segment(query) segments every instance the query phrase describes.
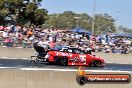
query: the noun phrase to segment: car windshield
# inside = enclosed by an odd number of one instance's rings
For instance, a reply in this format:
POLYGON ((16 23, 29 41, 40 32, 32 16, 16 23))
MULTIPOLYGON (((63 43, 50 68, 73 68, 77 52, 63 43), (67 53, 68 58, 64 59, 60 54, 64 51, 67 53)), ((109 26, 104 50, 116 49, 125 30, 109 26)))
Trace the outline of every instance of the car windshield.
POLYGON ((87 54, 85 52, 79 49, 74 49, 74 53, 79 54, 87 54))
POLYGON ((62 50, 63 46, 62 45, 58 45, 53 48, 51 49, 54 50, 62 50))

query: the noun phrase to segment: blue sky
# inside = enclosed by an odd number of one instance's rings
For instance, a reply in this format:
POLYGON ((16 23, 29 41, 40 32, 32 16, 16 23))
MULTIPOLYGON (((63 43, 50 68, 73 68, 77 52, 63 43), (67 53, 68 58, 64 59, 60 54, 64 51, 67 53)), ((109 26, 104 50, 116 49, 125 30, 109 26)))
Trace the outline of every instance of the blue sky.
MULTIPOLYGON (((118 20, 115 22, 119 25, 123 25, 121 26, 127 27, 132 29, 132 9, 131 11, 132 7, 132 0, 95 0, 96 2, 96 10, 95 12, 99 14, 108 13, 110 15, 114 18, 118 17, 118 20)), ((47 9, 49 13, 49 14, 54 13, 63 13, 65 11, 72 11, 78 13, 87 13, 92 16, 93 12, 93 4, 94 0, 43 0, 41 4, 43 8, 47 9)))

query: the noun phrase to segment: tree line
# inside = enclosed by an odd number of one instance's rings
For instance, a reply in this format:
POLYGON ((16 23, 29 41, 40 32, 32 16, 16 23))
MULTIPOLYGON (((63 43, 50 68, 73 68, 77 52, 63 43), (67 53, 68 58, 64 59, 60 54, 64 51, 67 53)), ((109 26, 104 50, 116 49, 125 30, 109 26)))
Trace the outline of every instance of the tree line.
MULTIPOLYGON (((8 25, 12 24, 23 25, 34 25, 36 26, 41 25, 46 28, 47 27, 51 27, 63 29, 72 29, 76 27, 81 27, 86 29, 90 31, 91 31, 92 27, 92 26, 93 16, 92 18, 89 14, 83 13, 79 14, 72 11, 66 11, 62 13, 58 14, 48 14, 48 10, 43 8, 39 8, 40 5, 42 0, 37 0, 37 3, 36 0, 31 0, 34 2, 30 2, 30 0, 0 0, 0 25, 8 25)), ((95 14, 95 21, 94 19, 95 25, 95 33, 110 32, 115 32, 117 28, 116 27, 115 20, 113 17, 106 13, 102 14, 95 14)), ((121 26, 120 25, 119 29, 129 33, 132 32, 131 30, 125 27, 121 26)))
MULTIPOLYGON (((93 19, 90 15, 85 13, 79 14, 75 13, 71 11, 65 11, 64 13, 58 14, 51 14, 48 16, 48 20, 44 23, 46 24, 43 24, 44 27, 48 27, 52 26, 56 28, 67 29, 72 29, 76 27, 81 27, 86 29, 90 31, 91 31, 92 27, 92 23, 93 19)), ((109 15, 105 13, 106 14, 95 14, 95 21, 94 19, 95 25, 95 31, 96 33, 107 32, 115 32, 115 22, 114 18, 111 18, 113 17, 109 15)))
MULTIPOLYGON (((90 31, 91 33, 92 29, 92 25, 93 17, 88 14, 84 13, 78 14, 72 11, 66 11, 64 12, 59 14, 53 13, 55 14, 50 14, 48 15, 48 19, 46 21, 43 25, 43 27, 48 27, 48 28, 52 26, 53 27, 61 29, 72 29, 76 27, 81 27, 85 29, 90 31)), ((105 13, 103 14, 95 14, 95 21, 94 19, 95 26, 94 24, 95 29, 95 33, 98 34, 106 32, 107 33, 120 33, 118 32, 125 33, 132 33, 132 29, 130 29, 121 25, 117 26, 116 23, 116 19, 109 15, 110 14, 105 13)))

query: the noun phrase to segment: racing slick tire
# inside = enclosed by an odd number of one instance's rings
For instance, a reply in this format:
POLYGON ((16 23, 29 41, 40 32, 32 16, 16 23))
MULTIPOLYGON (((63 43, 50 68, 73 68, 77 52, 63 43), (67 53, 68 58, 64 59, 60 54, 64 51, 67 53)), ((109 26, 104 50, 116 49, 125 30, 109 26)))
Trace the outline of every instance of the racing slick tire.
POLYGON ((68 58, 66 57, 54 57, 55 59, 55 63, 58 65, 67 66, 68 64, 68 58))
POLYGON ((61 57, 60 64, 64 66, 67 66, 68 64, 68 58, 66 57, 61 57))
POLYGON ((100 64, 102 64, 102 62, 98 60, 95 60, 91 62, 90 65, 92 67, 104 67, 100 64))

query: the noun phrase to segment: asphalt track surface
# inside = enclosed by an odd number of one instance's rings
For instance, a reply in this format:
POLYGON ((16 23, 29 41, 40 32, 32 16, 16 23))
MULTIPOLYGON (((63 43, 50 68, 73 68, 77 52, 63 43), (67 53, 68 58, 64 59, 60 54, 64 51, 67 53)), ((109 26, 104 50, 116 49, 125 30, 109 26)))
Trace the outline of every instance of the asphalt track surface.
MULTIPOLYGON (((53 64, 49 64, 44 62, 34 63, 30 63, 30 59, 23 59, 19 58, 21 59, 17 58, 19 59, 5 58, 7 59, 3 58, 0 58, 0 68, 17 68, 15 69, 24 68, 39 68, 43 69, 44 68, 59 69, 78 69, 78 66, 61 66, 53 64)), ((127 71, 132 73, 132 64, 125 64, 111 63, 108 62, 107 64, 107 61, 104 67, 84 67, 86 71, 87 70, 103 70, 118 71, 127 71)))
MULTIPOLYGON (((61 69, 68 69, 72 68, 73 69, 77 69, 77 67, 75 66, 69 66, 63 67, 65 66, 52 65, 41 63, 33 64, 29 63, 30 59, 31 56, 34 55, 35 51, 34 49, 24 49, 14 48, 10 48, 0 47, 0 68, 44 68, 61 69), (7 58, 4 58, 5 57, 7 58)), ((104 59, 106 63, 106 64, 103 68, 95 67, 85 67, 85 69, 90 70, 106 70, 123 71, 128 71, 132 72, 132 53, 128 54, 116 54, 108 53, 96 52, 92 52, 92 54, 97 55, 95 56, 100 57, 104 59)))

